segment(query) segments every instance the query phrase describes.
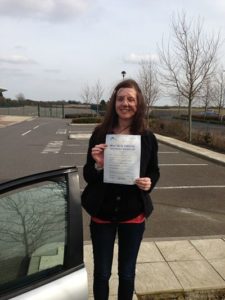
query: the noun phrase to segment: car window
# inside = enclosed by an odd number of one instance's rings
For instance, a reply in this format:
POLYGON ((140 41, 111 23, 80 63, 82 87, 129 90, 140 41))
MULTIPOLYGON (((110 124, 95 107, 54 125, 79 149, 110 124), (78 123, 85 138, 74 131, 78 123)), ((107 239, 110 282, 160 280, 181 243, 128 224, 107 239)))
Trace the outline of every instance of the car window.
POLYGON ((15 286, 15 280, 19 282, 26 278, 26 280, 38 273, 48 270, 61 269, 64 263, 64 250, 66 246, 67 218, 67 183, 64 176, 59 177, 33 184, 28 187, 21 187, 0 195, 0 289, 11 284, 15 286))

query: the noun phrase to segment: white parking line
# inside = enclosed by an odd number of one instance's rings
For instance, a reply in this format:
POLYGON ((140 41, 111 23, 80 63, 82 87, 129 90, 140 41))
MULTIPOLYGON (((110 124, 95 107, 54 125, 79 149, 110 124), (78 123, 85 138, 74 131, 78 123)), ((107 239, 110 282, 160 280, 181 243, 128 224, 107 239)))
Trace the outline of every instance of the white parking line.
POLYGON ((53 141, 49 142, 41 153, 43 154, 52 153, 58 154, 60 151, 62 147, 63 143, 63 141, 53 141))
POLYGON ((159 164, 159 166, 208 166, 208 164, 202 164, 204 163, 200 164, 159 164))
MULTIPOLYGON (((208 166, 208 164, 159 164, 159 166, 208 166)), ((63 153, 66 154, 87 154, 85 153, 63 153)), ((82 168, 83 166, 84 165, 80 165, 76 167, 82 168)))
POLYGON ((225 188, 225 185, 209 185, 205 186, 176 186, 160 187, 156 187, 153 189, 161 190, 165 190, 180 189, 201 189, 216 188, 225 188))
POLYGON ((89 139, 91 135, 92 134, 85 133, 87 134, 70 134, 71 137, 70 138, 76 139, 80 140, 80 139, 84 140, 82 139, 89 139))
POLYGON ((67 133, 67 129, 58 129, 56 132, 56 134, 66 134, 67 133))
POLYGON ((219 220, 210 216, 209 213, 206 213, 202 212, 204 213, 188 208, 179 208, 178 211, 185 214, 189 214, 195 217, 198 217, 207 219, 211 221, 214 221, 219 222, 219 220))
POLYGON ((38 128, 40 125, 38 125, 33 128, 34 130, 38 128))
POLYGON ((181 152, 178 151, 158 151, 159 154, 177 154, 181 152))
POLYGON ((32 131, 30 130, 26 132, 20 135, 24 136, 30 132, 32 131))

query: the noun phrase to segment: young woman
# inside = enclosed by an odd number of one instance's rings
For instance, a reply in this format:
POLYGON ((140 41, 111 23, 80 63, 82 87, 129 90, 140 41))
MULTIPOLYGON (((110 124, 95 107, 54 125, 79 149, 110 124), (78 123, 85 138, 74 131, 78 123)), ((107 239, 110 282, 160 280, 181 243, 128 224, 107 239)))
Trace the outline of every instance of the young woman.
POLYGON ((93 291, 95 300, 104 300, 108 299, 109 291, 109 281, 111 274, 111 270, 114 246, 116 235, 118 235, 118 273, 119 277, 118 300, 131 300, 133 295, 135 274, 136 261, 140 245, 145 228, 145 220, 151 213, 153 209, 152 202, 149 194, 154 187, 159 178, 159 171, 157 154, 158 148, 156 138, 147 128, 145 122, 145 105, 142 93, 137 83, 133 80, 129 79, 119 83, 114 90, 109 103, 107 112, 101 125, 97 126, 90 138, 86 165, 85 163, 83 174, 86 181, 87 185, 82 195, 82 205, 91 216, 90 230, 93 248, 94 264, 94 278, 93 291), (107 146, 105 143, 106 134, 132 134, 141 136, 141 151, 140 178, 137 178, 133 185, 113 184, 103 182, 104 163, 104 151, 107 146))

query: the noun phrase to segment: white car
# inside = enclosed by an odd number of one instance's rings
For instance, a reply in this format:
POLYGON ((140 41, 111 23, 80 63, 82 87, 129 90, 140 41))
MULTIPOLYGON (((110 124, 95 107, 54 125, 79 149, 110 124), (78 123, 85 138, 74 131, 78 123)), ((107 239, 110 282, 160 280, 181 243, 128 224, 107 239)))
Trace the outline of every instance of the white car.
POLYGON ((66 168, 24 177, 8 182, 0 184, 0 299, 31 300, 88 300, 88 294, 87 275, 83 260, 83 242, 82 213, 80 199, 80 193, 78 172, 76 168, 66 168))

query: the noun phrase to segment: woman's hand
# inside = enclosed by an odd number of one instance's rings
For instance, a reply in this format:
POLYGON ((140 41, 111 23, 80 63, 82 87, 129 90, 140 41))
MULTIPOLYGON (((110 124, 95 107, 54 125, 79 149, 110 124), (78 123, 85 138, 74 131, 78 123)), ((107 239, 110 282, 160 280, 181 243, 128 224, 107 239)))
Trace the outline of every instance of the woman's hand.
POLYGON ((139 178, 135 180, 136 185, 142 190, 146 191, 150 189, 151 185, 151 179, 148 177, 141 177, 143 178, 139 178))
POLYGON ((95 160, 98 167, 101 168, 104 166, 104 150, 106 149, 107 145, 105 144, 100 144, 96 145, 92 148, 91 153, 92 156, 94 160, 95 160))

